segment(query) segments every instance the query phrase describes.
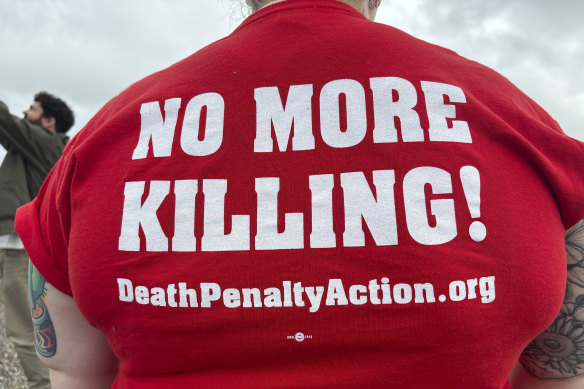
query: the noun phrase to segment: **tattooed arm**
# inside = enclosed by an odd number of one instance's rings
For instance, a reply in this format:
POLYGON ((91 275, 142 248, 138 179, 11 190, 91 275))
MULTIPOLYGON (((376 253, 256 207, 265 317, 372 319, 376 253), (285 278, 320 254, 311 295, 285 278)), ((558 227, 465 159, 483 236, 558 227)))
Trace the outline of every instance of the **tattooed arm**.
POLYGON ((568 279, 565 299, 559 315, 551 326, 534 340, 524 351, 520 360, 521 364, 516 367, 512 381, 511 389, 519 389, 523 388, 538 389, 556 388, 561 389, 584 389, 584 219, 566 233, 566 246, 568 266, 568 279))
POLYGON ((79 311, 73 298, 62 293, 49 284, 30 262, 29 271, 29 299, 33 323, 36 349, 42 362, 50 369, 51 384, 53 389, 72 389, 76 388, 93 389, 110 389, 117 372, 118 362, 101 332, 88 324, 79 311))

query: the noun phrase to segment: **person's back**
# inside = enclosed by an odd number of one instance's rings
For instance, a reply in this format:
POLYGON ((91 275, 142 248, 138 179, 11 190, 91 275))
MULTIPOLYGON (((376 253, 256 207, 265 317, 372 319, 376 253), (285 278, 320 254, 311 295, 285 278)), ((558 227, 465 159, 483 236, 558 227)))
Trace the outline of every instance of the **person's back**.
POLYGON ((297 1, 276 3, 250 16, 234 33, 177 64, 138 83, 109 103, 74 141, 41 196, 40 217, 46 223, 59 223, 65 230, 32 229, 48 246, 48 257, 32 261, 52 285, 71 295, 90 323, 103 331, 121 363, 116 387, 236 387, 345 388, 368 387, 423 388, 503 388, 522 350, 555 319, 564 295, 566 265, 563 237, 567 229, 584 217, 581 168, 584 145, 563 135, 555 122, 534 103, 492 70, 386 26, 372 23, 340 1, 297 1))

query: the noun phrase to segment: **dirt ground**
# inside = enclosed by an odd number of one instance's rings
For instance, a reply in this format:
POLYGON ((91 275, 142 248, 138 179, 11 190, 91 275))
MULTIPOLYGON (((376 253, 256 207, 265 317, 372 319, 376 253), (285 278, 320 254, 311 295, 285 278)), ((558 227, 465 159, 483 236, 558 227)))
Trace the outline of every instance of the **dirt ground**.
MULTIPOLYGON (((28 385, 13 347, 6 337, 4 303, 2 293, 0 293, 0 389, 28 389, 28 385)), ((2 282, 0 278, 0 283, 2 282)))

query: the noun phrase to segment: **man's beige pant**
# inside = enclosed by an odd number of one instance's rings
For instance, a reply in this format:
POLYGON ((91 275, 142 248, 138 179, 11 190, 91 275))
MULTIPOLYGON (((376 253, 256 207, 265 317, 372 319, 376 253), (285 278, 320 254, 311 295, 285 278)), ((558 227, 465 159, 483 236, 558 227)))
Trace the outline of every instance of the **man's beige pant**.
POLYGON ((35 389, 39 388, 46 389, 50 388, 48 369, 41 363, 35 351, 33 330, 30 309, 28 301, 28 264, 29 258, 24 250, 0 249, 0 271, 2 275, 2 289, 5 305, 7 338, 13 343, 27 378, 30 389, 35 389))

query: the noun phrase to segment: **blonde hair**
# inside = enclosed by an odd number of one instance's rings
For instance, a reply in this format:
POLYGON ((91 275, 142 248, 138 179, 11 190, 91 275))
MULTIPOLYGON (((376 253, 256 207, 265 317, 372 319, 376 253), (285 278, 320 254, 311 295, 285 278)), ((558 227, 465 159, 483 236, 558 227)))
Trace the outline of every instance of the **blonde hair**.
MULTIPOLYGON (((374 9, 372 8, 377 8, 380 4, 382 0, 337 0, 350 5, 359 7, 363 6, 366 1, 368 1, 369 8, 374 9)), ((250 8, 252 13, 257 11, 261 8, 273 1, 274 0, 245 0, 246 4, 250 8)))
POLYGON ((257 11, 264 6, 270 2, 272 1, 270 0, 246 0, 246 4, 251 8, 251 11, 252 13, 257 11))

